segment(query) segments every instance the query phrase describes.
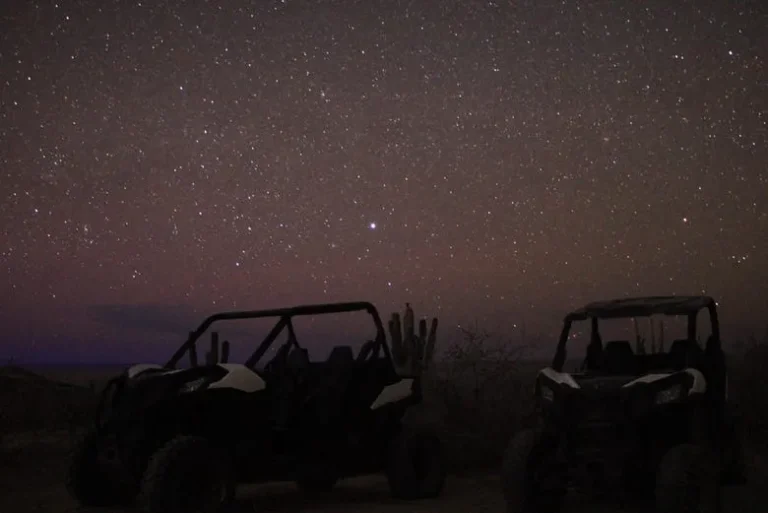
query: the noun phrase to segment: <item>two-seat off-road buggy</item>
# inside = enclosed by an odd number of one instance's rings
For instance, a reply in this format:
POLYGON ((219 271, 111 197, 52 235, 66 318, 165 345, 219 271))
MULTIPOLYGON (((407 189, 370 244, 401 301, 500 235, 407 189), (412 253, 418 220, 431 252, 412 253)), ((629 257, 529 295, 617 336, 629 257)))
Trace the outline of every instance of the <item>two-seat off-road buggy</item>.
POLYGON ((624 298, 593 303, 566 316, 552 366, 539 371, 535 386, 539 411, 537 426, 514 435, 503 457, 503 489, 509 512, 558 512, 568 491, 580 491, 590 499, 653 500, 661 513, 715 513, 721 508, 720 485, 744 482, 741 445, 727 407, 727 379, 725 361, 721 345, 716 301, 706 296, 624 298), (681 320, 687 337, 674 341, 667 351, 646 354, 638 330, 636 350, 626 340, 602 342, 600 328, 611 319, 631 319, 637 331, 637 319, 672 315, 681 320), (585 359, 574 374, 566 372, 567 348, 579 334, 575 327, 581 320, 590 323, 585 359), (709 338, 701 346, 697 339, 697 316, 708 311, 709 338))
POLYGON ((135 501, 147 513, 184 513, 188 511, 221 511, 232 502, 236 484, 292 479, 306 493, 328 492, 340 478, 385 471, 394 498, 417 499, 438 496, 445 480, 438 437, 427 428, 417 429, 401 421, 407 409, 423 400, 419 373, 406 374, 396 366, 378 312, 371 303, 359 302, 302 306, 274 310, 219 313, 205 319, 165 365, 135 365, 109 383, 104 393, 95 428, 84 437, 74 454, 68 479, 69 492, 83 505, 102 506, 135 501), (334 345, 325 361, 311 362, 306 347, 299 344, 294 327, 299 317, 355 312, 368 313, 376 337, 364 343, 356 355, 349 345, 334 345), (213 332, 208 362, 198 365, 197 341, 215 322, 274 318, 276 323, 244 364, 227 363, 228 343, 220 349, 217 334, 213 332), (185 355, 190 359, 190 368, 177 369, 185 355))

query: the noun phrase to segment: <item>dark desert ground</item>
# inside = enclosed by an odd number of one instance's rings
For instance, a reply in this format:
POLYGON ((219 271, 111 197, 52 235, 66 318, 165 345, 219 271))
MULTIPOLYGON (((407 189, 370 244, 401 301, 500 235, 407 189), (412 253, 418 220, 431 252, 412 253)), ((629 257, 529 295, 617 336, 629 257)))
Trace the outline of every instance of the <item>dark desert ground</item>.
MULTIPOLYGON (((521 358, 516 352, 497 373, 487 370, 478 374, 450 372, 452 364, 466 370, 466 362, 444 361, 437 365, 428 394, 427 416, 438 424, 445 441, 451 475, 443 497, 413 504, 391 500, 384 476, 362 477, 343 481, 331 495, 320 502, 305 502, 292 483, 244 486, 239 489, 237 507, 242 511, 305 512, 368 511, 372 513, 399 512, 476 511, 503 512, 504 508, 497 472, 501 453, 509 435, 525 423, 525 412, 530 411, 533 380, 538 369, 548 362, 521 358), (449 378, 456 387, 452 388, 444 380, 449 378)), ((3 414, 2 449, 0 453, 0 511, 11 513, 58 513, 79 511, 64 489, 63 481, 71 439, 87 424, 99 386, 122 366, 33 365, 26 368, 7 366, 0 371, 0 410, 3 414)), ((768 500, 768 493, 763 485, 768 475, 768 451, 766 447, 766 394, 762 393, 767 382, 762 370, 768 355, 762 344, 753 346, 741 355, 732 357, 731 393, 741 414, 743 435, 748 449, 749 484, 725 489, 725 513, 762 511, 768 500)), ((574 498, 570 511, 619 512, 617 505, 585 506, 574 498)), ((651 509, 637 507, 629 511, 646 512, 651 509)), ((487 365, 488 369, 499 369, 497 365, 487 365)))

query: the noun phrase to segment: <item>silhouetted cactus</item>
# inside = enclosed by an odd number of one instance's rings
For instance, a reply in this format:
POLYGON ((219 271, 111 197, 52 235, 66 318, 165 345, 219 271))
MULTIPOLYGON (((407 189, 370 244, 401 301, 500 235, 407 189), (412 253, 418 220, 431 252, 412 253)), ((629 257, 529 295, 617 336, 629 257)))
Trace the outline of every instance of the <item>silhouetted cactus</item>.
MULTIPOLYGON (((192 345, 190 348, 189 353, 190 363, 193 368, 198 366, 198 357, 196 345, 192 345)), ((189 332, 189 336, 190 340, 191 338, 194 334, 194 332, 189 332)))
POLYGON ((211 332, 211 340, 210 349, 206 355, 206 365, 213 365, 219 362, 219 336, 218 332, 211 332))
POLYGON ((389 322, 388 325, 390 335, 392 355, 394 362, 397 367, 401 367, 404 365, 405 351, 403 347, 403 343, 401 327, 400 316, 398 313, 393 313, 389 322))
POLYGON ((220 363, 227 363, 229 362, 230 350, 230 345, 229 341, 223 341, 221 347, 221 354, 220 363))
POLYGON ((434 356, 434 352, 436 343, 436 334, 438 323, 437 318, 433 318, 431 322, 430 329, 427 338, 426 346, 424 350, 425 361, 429 365, 432 361, 434 356))
POLYGON ((419 375, 430 366, 434 353, 436 342, 437 319, 433 317, 429 331, 427 327, 427 322, 425 318, 419 321, 418 334, 414 329, 414 314, 411 305, 407 302, 402 324, 399 313, 393 313, 388 323, 393 358, 396 366, 400 372, 411 375, 419 375))

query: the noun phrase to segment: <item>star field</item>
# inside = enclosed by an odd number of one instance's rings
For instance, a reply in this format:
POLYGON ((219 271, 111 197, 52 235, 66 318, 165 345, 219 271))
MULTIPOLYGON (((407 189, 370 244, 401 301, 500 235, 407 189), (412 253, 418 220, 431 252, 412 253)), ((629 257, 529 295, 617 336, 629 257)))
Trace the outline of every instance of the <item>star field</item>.
POLYGON ((767 12, 762 2, 702 2, 286 1, 272 2, 19 2, 0 8, 0 314, 16 355, 38 350, 64 351, 104 336, 85 313, 92 305, 139 304, 185 305, 200 311, 370 298, 386 312, 408 301, 452 324, 472 320, 528 324, 546 333, 566 310, 590 300, 626 294, 711 293, 720 299, 727 325, 761 329, 768 306, 768 150, 767 12))

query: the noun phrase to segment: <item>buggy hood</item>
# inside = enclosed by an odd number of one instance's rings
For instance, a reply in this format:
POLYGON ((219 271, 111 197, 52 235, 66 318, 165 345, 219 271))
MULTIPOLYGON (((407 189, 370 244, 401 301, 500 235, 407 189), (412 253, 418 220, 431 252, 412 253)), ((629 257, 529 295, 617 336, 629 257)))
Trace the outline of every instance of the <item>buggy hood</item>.
POLYGON ((242 364, 220 363, 218 364, 198 367, 187 369, 171 369, 155 364, 139 364, 129 367, 125 374, 129 382, 159 383, 172 383, 178 385, 184 391, 190 392, 202 389, 227 389, 236 390, 248 393, 256 392, 266 389, 266 382, 254 371, 242 364))
POLYGON ((706 389, 706 381, 703 375, 699 370, 688 368, 678 371, 649 373, 641 376, 631 375, 604 375, 572 374, 565 372, 560 372, 548 367, 539 372, 538 379, 558 386, 576 390, 582 390, 586 392, 599 389, 607 390, 612 389, 616 390, 633 388, 637 386, 652 385, 664 387, 667 382, 674 383, 681 379, 690 380, 691 385, 688 391, 689 395, 703 393, 706 389))

